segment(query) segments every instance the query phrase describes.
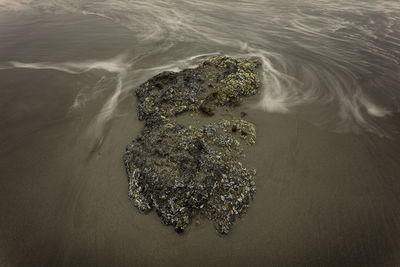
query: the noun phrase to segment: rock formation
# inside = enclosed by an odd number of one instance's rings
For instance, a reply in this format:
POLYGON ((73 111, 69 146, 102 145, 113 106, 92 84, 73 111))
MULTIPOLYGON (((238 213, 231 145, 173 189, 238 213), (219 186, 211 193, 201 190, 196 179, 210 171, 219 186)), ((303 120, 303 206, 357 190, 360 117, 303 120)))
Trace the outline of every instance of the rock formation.
POLYGON ((190 223, 194 216, 204 216, 213 222, 218 232, 222 234, 228 234, 235 220, 245 213, 256 190, 254 179, 255 170, 244 167, 240 161, 243 151, 243 145, 254 145, 256 137, 255 126, 241 118, 227 120, 211 121, 200 127, 179 123, 177 119, 182 113, 202 113, 206 116, 212 116, 222 107, 234 108, 239 105, 244 97, 256 94, 260 85, 257 68, 260 64, 259 59, 235 59, 224 55, 204 59, 197 68, 184 70, 180 72, 164 72, 151 78, 136 90, 138 101, 138 117, 146 123, 141 134, 128 145, 123 159, 127 171, 129 187, 129 197, 140 211, 146 212, 155 209, 164 224, 173 226, 177 232, 182 232, 190 223))

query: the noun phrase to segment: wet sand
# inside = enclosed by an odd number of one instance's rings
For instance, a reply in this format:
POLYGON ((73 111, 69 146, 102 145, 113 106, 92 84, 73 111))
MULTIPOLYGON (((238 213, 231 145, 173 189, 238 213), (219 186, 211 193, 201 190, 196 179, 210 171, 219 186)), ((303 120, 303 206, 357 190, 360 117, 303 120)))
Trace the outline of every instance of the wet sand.
MULTIPOLYGON (((127 198, 127 182, 121 157, 126 145, 138 132, 142 126, 136 117, 134 96, 121 104, 121 115, 109 124, 107 136, 99 150, 91 152, 91 140, 84 138, 79 134, 87 123, 92 114, 74 114, 62 119, 67 108, 60 105, 46 108, 54 118, 46 119, 47 124, 42 126, 34 121, 35 117, 20 119, 14 132, 9 132, 2 143, 0 196, 2 265, 15 266, 115 266, 148 265, 183 266, 191 265, 206 266, 260 266, 264 265, 287 266, 299 265, 318 266, 338 266, 342 265, 373 266, 394 265, 399 262, 399 196, 400 183, 397 178, 399 171, 399 142, 366 135, 350 135, 330 133, 290 115, 266 114, 243 105, 238 110, 248 113, 247 120, 255 122, 258 130, 257 143, 248 153, 246 163, 257 169, 257 193, 247 215, 236 223, 230 235, 221 237, 207 221, 194 222, 185 234, 177 235, 171 227, 163 226, 154 212, 144 216, 135 209, 127 198)), ((73 101, 73 94, 62 86, 59 90, 65 93, 62 101, 67 103, 73 101)), ((64 75, 53 73, 60 85, 64 75)))
MULTIPOLYGON (((400 264, 400 163, 399 116, 395 114, 380 121, 381 126, 391 130, 391 138, 383 138, 371 133, 336 133, 308 122, 309 113, 296 112, 287 114, 268 113, 254 107, 260 95, 239 107, 235 113, 247 112, 247 120, 257 125, 257 144, 247 151, 246 164, 257 169, 256 183, 257 192, 247 214, 237 222, 228 236, 219 236, 208 221, 193 222, 185 234, 176 234, 172 227, 163 226, 155 212, 146 215, 140 214, 128 199, 128 185, 122 158, 125 147, 140 131, 142 124, 137 119, 135 98, 133 94, 119 103, 115 116, 104 125, 101 144, 95 135, 87 134, 87 129, 105 102, 113 95, 114 89, 106 87, 80 109, 70 110, 81 87, 95 85, 103 75, 107 78, 111 75, 98 69, 73 76, 54 70, 9 69, 0 71, 1 104, 0 117, 0 266, 7 266, 396 266, 400 264)), ((120 46, 105 49, 110 56, 119 53, 130 41, 122 30, 118 33, 120 46)), ((87 58, 98 58, 104 51, 89 48, 87 58)), ((72 44, 64 58, 71 58, 77 51, 72 44)), ((45 61, 40 54, 32 57, 31 61, 45 61)), ((4 61, 11 60, 10 53, 0 55, 4 61)), ((54 53, 46 60, 57 59, 54 53)), ((100 20, 95 19, 92 23, 97 26, 100 20)), ((27 59, 21 51, 20 59, 27 59)), ((82 29, 83 36, 89 30, 82 29)))

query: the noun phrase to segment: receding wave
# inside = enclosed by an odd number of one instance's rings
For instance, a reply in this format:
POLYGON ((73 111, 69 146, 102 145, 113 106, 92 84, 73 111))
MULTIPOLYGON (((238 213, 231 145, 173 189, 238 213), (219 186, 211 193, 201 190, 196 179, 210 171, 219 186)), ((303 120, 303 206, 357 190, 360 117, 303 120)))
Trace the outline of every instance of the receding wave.
MULTIPOLYGON (((18 68, 40 70, 53 70, 67 73, 75 75, 76 74, 80 74, 94 70, 101 70, 115 75, 116 82, 114 91, 109 99, 108 99, 99 112, 96 118, 94 118, 92 123, 88 128, 89 134, 96 136, 101 136, 104 125, 111 117, 118 103, 120 95, 124 89, 124 86, 129 66, 126 55, 125 54, 103 61, 98 61, 94 60, 78 62, 65 62, 57 63, 45 62, 29 63, 12 61, 7 64, 0 67, 0 69, 5 69, 18 68)), ((72 109, 78 108, 84 104, 83 101, 90 100, 90 96, 86 96, 79 92, 71 108, 72 109)), ((104 76, 102 76, 99 81, 94 87, 99 84, 104 80, 104 76)), ((93 90, 90 94, 94 94, 93 90)))
MULTIPOLYGON (((300 2, 292 0, 285 2, 273 0, 263 1, 257 0, 239 1, 233 5, 222 2, 201 0, 192 2, 154 0, 150 1, 100 0, 96 1, 76 0, 20 0, 12 1, 0 0, 0 11, 17 12, 76 13, 104 18, 130 30, 143 45, 159 42, 163 46, 162 53, 167 54, 175 49, 181 52, 179 58, 157 61, 151 66, 141 67, 132 62, 128 67, 121 58, 104 61, 69 62, 61 63, 32 63, 10 62, 8 66, 17 68, 52 69, 74 74, 100 69, 116 74, 117 80, 114 93, 104 105, 95 121, 98 126, 110 118, 119 102, 138 80, 138 74, 149 77, 158 71, 173 70, 194 66, 197 57, 191 49, 182 50, 178 44, 194 45, 200 54, 222 53, 237 56, 257 56, 263 60, 263 95, 258 107, 269 112, 295 112, 303 106, 312 105, 316 107, 312 112, 322 112, 329 107, 330 114, 324 122, 312 121, 321 125, 330 125, 330 129, 343 132, 366 130, 382 135, 386 134, 375 123, 373 118, 381 118, 399 111, 398 98, 398 78, 400 58, 400 2, 392 0, 379 0, 369 5, 357 0, 346 1, 310 0, 300 2), (377 92, 381 95, 378 101, 374 96, 377 92)), ((78 95, 75 107, 79 106, 83 95, 78 95)))

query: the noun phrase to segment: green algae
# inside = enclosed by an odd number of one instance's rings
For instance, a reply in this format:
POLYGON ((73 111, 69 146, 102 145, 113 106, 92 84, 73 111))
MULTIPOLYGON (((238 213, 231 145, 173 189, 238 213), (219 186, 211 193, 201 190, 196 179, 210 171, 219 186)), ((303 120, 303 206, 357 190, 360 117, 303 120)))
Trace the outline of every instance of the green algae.
POLYGON ((240 160, 243 155, 243 145, 255 144, 256 132, 254 124, 239 118, 208 123, 199 127, 187 126, 177 122, 177 116, 183 113, 203 113, 211 117, 217 111, 217 107, 228 106, 234 107, 240 104, 243 97, 257 94, 260 84, 256 68, 260 65, 259 59, 236 59, 224 56, 218 56, 204 59, 197 68, 184 70, 180 72, 164 72, 151 78, 137 89, 139 119, 145 121, 145 125, 140 135, 128 145, 124 157, 124 162, 128 176, 129 188, 129 197, 137 208, 145 212, 155 209, 164 224, 173 226, 178 233, 184 231, 196 215, 204 216, 213 222, 218 232, 222 234, 227 234, 238 217, 245 213, 256 190, 254 178, 255 170, 244 167, 240 160))

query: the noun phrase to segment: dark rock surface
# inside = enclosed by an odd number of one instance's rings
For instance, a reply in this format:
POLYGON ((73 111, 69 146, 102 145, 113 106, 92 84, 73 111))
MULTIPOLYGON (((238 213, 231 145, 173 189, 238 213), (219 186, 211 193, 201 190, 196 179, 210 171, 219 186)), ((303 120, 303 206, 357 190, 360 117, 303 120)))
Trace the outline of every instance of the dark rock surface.
POLYGON ((145 212, 155 209, 164 224, 173 226, 177 232, 183 232, 195 215, 203 215, 214 223, 218 233, 228 234, 235 220, 245 213, 256 190, 254 180, 255 170, 246 168, 239 161, 243 153, 243 144, 255 144, 256 133, 254 125, 240 118, 207 123, 201 127, 186 126, 176 120, 178 114, 199 112, 212 117, 220 106, 229 106, 233 108, 241 103, 243 97, 254 95, 258 91, 260 84, 256 68, 260 65, 260 60, 236 59, 223 56, 205 58, 197 68, 184 70, 180 72, 164 72, 155 76, 140 86, 136 91, 138 99, 138 118, 145 121, 145 125, 140 135, 128 145, 124 157, 124 162, 128 176, 129 188, 129 197, 138 209, 145 212))

